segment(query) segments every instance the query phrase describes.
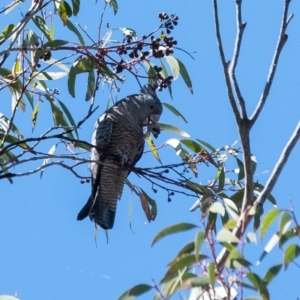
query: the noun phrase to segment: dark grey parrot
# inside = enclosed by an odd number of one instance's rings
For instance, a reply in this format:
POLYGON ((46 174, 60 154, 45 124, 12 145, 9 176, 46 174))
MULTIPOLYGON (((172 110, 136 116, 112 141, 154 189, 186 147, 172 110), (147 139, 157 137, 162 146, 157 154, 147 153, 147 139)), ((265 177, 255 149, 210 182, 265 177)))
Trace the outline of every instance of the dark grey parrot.
POLYGON ((85 205, 77 216, 77 220, 82 220, 88 216, 96 223, 104 229, 111 229, 114 224, 117 202, 121 197, 125 181, 130 171, 122 166, 133 167, 138 162, 143 153, 145 141, 144 139, 152 132, 155 138, 161 132, 157 123, 162 113, 163 109, 162 105, 155 92, 155 88, 151 86, 147 86, 142 89, 140 94, 135 94, 127 97, 119 101, 100 116, 95 125, 91 143, 95 146, 91 151, 91 160, 102 162, 102 165, 92 162, 90 166, 91 170, 91 178, 92 188, 91 195, 85 205))

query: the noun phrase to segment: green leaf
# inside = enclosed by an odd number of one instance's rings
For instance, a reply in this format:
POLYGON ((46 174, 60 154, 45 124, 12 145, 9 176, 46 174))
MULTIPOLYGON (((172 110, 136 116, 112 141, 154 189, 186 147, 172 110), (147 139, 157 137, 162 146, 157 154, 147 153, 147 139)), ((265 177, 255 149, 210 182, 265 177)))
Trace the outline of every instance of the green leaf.
POLYGON ((67 17, 71 17, 72 15, 72 10, 70 6, 66 1, 62 0, 59 4, 58 11, 60 17, 63 22, 64 25, 66 25, 67 17))
POLYGON ((175 259, 178 257, 188 254, 192 253, 195 249, 195 242, 190 242, 184 246, 178 253, 175 259))
POLYGON ((197 139, 200 143, 210 150, 212 151, 210 152, 216 152, 216 149, 208 143, 202 140, 197 139))
POLYGON ((285 234, 287 231, 289 227, 293 221, 293 218, 290 212, 283 212, 283 215, 282 213, 279 227, 279 231, 280 235, 285 234))
POLYGON ((260 236, 261 240, 263 238, 267 230, 273 223, 276 219, 280 213, 280 210, 276 208, 271 210, 270 210, 265 216, 263 220, 261 225, 260 236))
MULTIPOLYGON (((177 273, 185 268, 189 269, 190 268, 197 262, 195 258, 195 255, 188 255, 190 256, 186 256, 176 259, 178 260, 174 260, 174 262, 170 267, 167 272, 165 276, 173 275, 175 274, 179 274, 177 273)), ((207 258, 207 256, 205 255, 200 255, 198 260, 202 260, 207 258)))
POLYGON ((268 290, 266 284, 257 274, 253 273, 249 273, 248 272, 247 277, 249 280, 257 290, 260 294, 262 296, 263 300, 268 300, 270 299, 268 290))
POLYGON ((270 268, 267 272, 264 278, 264 281, 268 284, 277 276, 280 271, 282 267, 282 264, 278 264, 280 265, 276 265, 270 268))
POLYGON ((88 74, 88 78, 86 94, 85 100, 87 101, 90 100, 93 95, 95 87, 95 79, 94 70, 92 70, 94 69, 90 70, 88 74))
POLYGON ((213 286, 215 282, 215 264, 212 262, 210 262, 208 267, 209 277, 210 284, 213 286))
POLYGON ((205 149, 200 145, 196 142, 192 140, 186 139, 182 139, 181 142, 183 144, 191 150, 197 154, 203 154, 201 153, 205 152, 207 153, 205 149))
POLYGON ((69 73, 68 80, 68 90, 70 95, 74 98, 75 98, 75 83, 77 74, 75 70, 75 67, 72 66, 69 73))
POLYGON ((37 118, 39 112, 40 106, 40 101, 38 101, 34 109, 31 117, 32 122, 32 126, 33 130, 36 124, 37 118))
POLYGON ((244 166, 243 162, 237 158, 236 159, 238 166, 238 181, 240 181, 245 177, 244 166))
POLYGON ((205 235, 203 231, 202 233, 201 231, 196 234, 195 243, 195 258, 198 263, 199 261, 199 252, 203 243, 204 239, 205 239, 205 235))
POLYGON ((184 117, 176 108, 169 104, 164 102, 161 103, 175 115, 180 119, 184 121, 186 123, 187 123, 186 119, 184 117))
POLYGON ((190 223, 178 223, 180 224, 173 225, 165 228, 157 234, 152 242, 151 246, 152 246, 158 242, 158 241, 167 236, 172 234, 176 234, 182 232, 193 229, 199 227, 195 225, 190 223))
POLYGON ((261 221, 261 217, 264 213, 264 210, 262 205, 258 204, 256 206, 256 211, 254 216, 253 231, 256 232, 256 230, 260 227, 261 221))
POLYGON ((122 296, 121 296, 116 300, 131 300, 135 298, 137 296, 139 296, 151 290, 152 288, 153 287, 147 284, 138 284, 125 292, 122 296))
POLYGON ((190 282, 192 287, 200 287, 208 285, 210 283, 210 279, 208 275, 205 275, 197 277, 191 279, 190 282))
POLYGON ((284 234, 280 236, 279 247, 282 247, 284 244, 285 243, 291 239, 295 237, 299 237, 300 235, 300 226, 297 226, 293 228, 288 231, 284 234))
MULTIPOLYGON (((0 39, 4 39, 4 40, 8 39, 11 35, 11 33, 13 30, 15 26, 15 24, 10 24, 6 26, 3 30, 0 35, 0 39)), ((3 42, 2 40, 1 42, 3 42)))
POLYGON ((109 0, 107 1, 109 4, 113 9, 115 16, 118 11, 118 4, 116 0, 109 0))
POLYGON ((73 8, 73 14, 75 17, 78 13, 80 9, 80 0, 71 0, 73 8))
POLYGON ((162 123, 158 123, 159 126, 161 130, 167 131, 173 133, 189 138, 190 136, 189 134, 182 130, 172 125, 162 123))
POLYGON ((177 59, 172 56, 166 56, 165 58, 169 65, 173 75, 174 80, 176 80, 178 77, 180 73, 180 69, 179 64, 177 59))
POLYGON ((34 23, 42 32, 47 38, 50 42, 51 40, 50 33, 48 28, 44 20, 45 19, 43 19, 39 16, 33 16, 32 19, 34 23))
POLYGON ((152 135, 150 135, 145 138, 145 139, 147 143, 152 154, 154 155, 155 159, 157 159, 158 162, 162 163, 157 149, 151 136, 152 135))
MULTIPOLYGON (((254 182, 255 190, 261 192, 264 188, 264 186, 256 182, 255 184, 254 182)), ((269 194, 267 198, 273 205, 276 205, 277 203, 275 198, 270 194, 269 194)))
POLYGON ((288 246, 286 250, 285 249, 284 258, 284 264, 286 270, 288 266, 288 265, 298 257, 300 253, 300 247, 297 245, 295 244, 291 244, 293 245, 288 246))
POLYGON ((177 61, 179 65, 180 73, 184 81, 191 92, 193 95, 193 92, 192 83, 189 75, 186 68, 182 62, 178 59, 177 60, 177 61))
POLYGON ((70 112, 66 106, 62 101, 58 100, 59 103, 63 111, 68 119, 70 123, 74 128, 77 138, 79 138, 79 137, 76 124, 70 112))
POLYGON ((85 46, 85 44, 84 40, 82 36, 78 30, 70 20, 67 20, 66 23, 67 28, 74 33, 75 33, 78 38, 79 41, 82 46, 85 46))
POLYGON ((230 231, 228 229, 222 228, 218 233, 216 237, 216 240, 220 242, 227 242, 238 243, 240 242, 238 238, 230 231))

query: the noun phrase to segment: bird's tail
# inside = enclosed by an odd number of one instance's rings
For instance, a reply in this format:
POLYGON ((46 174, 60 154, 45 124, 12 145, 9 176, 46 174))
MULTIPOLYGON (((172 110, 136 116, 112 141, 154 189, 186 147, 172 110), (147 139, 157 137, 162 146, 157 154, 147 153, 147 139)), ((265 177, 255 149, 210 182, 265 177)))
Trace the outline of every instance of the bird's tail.
POLYGON ((88 216, 93 220, 101 227, 104 229, 112 229, 114 224, 115 217, 116 211, 111 209, 107 206, 102 205, 98 203, 100 201, 96 201, 94 204, 92 198, 92 194, 85 205, 78 214, 77 219, 78 220, 80 221, 84 219, 88 216))
POLYGON ((92 195, 91 195, 88 200, 84 207, 82 208, 78 214, 77 219, 78 220, 80 221, 84 219, 88 216, 89 216, 91 208, 93 204, 92 197, 92 195))

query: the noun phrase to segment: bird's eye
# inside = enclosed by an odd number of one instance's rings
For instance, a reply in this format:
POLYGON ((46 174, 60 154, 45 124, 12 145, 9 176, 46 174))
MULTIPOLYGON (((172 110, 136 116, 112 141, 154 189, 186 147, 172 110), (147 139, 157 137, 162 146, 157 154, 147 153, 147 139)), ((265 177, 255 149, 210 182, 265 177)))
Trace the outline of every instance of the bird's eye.
POLYGON ((150 109, 153 109, 155 107, 152 105, 150 105, 150 109))

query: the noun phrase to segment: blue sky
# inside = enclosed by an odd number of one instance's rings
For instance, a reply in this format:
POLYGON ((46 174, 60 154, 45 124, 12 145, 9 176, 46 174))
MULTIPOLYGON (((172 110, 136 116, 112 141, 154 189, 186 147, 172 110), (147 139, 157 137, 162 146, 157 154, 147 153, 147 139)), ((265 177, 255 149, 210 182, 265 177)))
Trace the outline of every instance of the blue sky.
MULTIPOLYGON (((148 184, 133 174, 129 178, 131 182, 142 187, 158 202, 158 218, 149 224, 141 208, 139 200, 126 186, 118 207, 115 225, 109 233, 108 245, 104 233, 99 229, 96 248, 94 237, 94 225, 88 220, 76 221, 77 214, 89 196, 91 185, 82 183, 67 171, 57 167, 46 169, 41 181, 38 174, 15 179, 12 185, 4 179, 0 184, 0 294, 14 294, 16 289, 21 300, 50 299, 115 299, 134 284, 158 282, 166 270, 166 266, 183 245, 194 239, 196 231, 167 238, 151 248, 150 244, 155 234, 167 226, 181 222, 199 223, 199 212, 190 213, 189 209, 194 202, 193 198, 176 195, 169 204, 164 190, 154 194, 148 184), (132 230, 129 225, 129 209, 132 204, 132 230)), ((232 143, 238 139, 238 133, 228 101, 215 36, 211 1, 162 1, 119 1, 119 12, 115 17, 110 9, 106 12, 104 24, 109 23, 111 28, 126 27, 135 29, 139 36, 152 30, 158 23, 157 14, 163 11, 179 15, 179 24, 174 31, 178 46, 192 53, 194 60, 183 52, 178 51, 173 55, 185 63, 193 82, 194 94, 190 94, 181 78, 172 83, 173 101, 166 91, 159 94, 161 100, 172 104, 187 118, 187 125, 165 110, 160 122, 173 124, 188 132, 192 139, 200 138, 217 147, 232 143)), ((292 1, 290 12, 295 14, 288 29, 289 37, 282 54, 276 76, 267 104, 252 132, 252 151, 256 155, 258 163, 256 180, 264 184, 270 173, 262 174, 265 170, 271 170, 299 120, 300 36, 300 1, 292 1)), ((237 72, 237 76, 250 114, 254 108, 264 87, 279 30, 283 1, 244 1, 243 18, 247 23, 237 72)), ((300 145, 297 145, 273 192, 280 208, 290 208, 292 203, 295 207, 296 214, 300 217, 300 209, 298 192, 300 156, 300 145)), ((76 86, 76 99, 71 98, 66 87, 66 79, 49 83, 50 88, 58 87, 60 91, 59 99, 64 101, 76 119, 81 119, 90 104, 84 102, 86 77, 82 74, 76 86)), ((269 288, 273 299, 295 299, 300 296, 294 278, 299 276, 300 269, 291 264, 286 272, 282 271, 269 288)), ((236 30, 234 1, 219 1, 221 30, 227 59, 231 59, 236 30)), ((92 36, 96 36, 103 1, 94 4, 90 0, 73 21, 84 25, 92 36)), ((104 111, 109 96, 105 87, 97 95, 96 101, 100 108, 79 132, 81 139, 90 140, 95 119, 104 111)), ((52 125, 47 104, 43 103, 34 135, 40 134, 52 125)), ((28 138, 31 134, 31 112, 29 107, 25 115, 18 111, 17 122, 28 138)), ((258 273, 281 261, 283 253, 277 250, 265 259, 263 266, 251 268, 253 272, 258 273)), ((138 84, 128 76, 128 81, 122 85, 118 100, 139 90, 138 84)), ((173 149, 165 147, 160 152, 163 163, 179 162, 180 158, 176 157, 173 149)), ((10 115, 10 95, 1 91, 1 112, 10 115)), ((0 29, 10 22, 17 22, 20 18, 18 8, 13 13, 0 19, 0 29)), ((249 250, 251 261, 255 264, 267 239, 249 250)), ((138 164, 141 168, 158 164, 150 154, 145 154, 138 164)), ((199 181, 205 184, 211 179, 209 170, 205 166, 200 168, 199 181)), ((173 134, 162 132, 155 144, 160 145, 170 138, 181 138, 173 134)), ((70 32, 57 24, 55 37, 61 39, 70 32)), ((54 143, 48 142, 45 146, 45 152, 54 143)), ((87 166, 83 166, 81 172, 88 174, 87 166)), ((151 299, 150 293, 139 299, 151 299)), ((26 3, 20 9, 26 13, 26 3)), ((266 202, 266 210, 272 207, 266 202)), ((64 146, 58 149, 63 152, 64 146)))

